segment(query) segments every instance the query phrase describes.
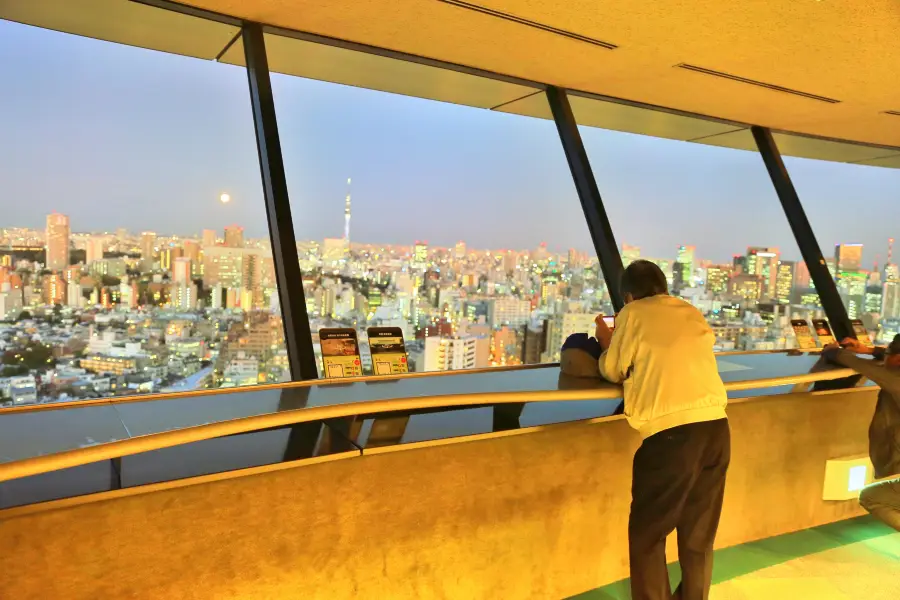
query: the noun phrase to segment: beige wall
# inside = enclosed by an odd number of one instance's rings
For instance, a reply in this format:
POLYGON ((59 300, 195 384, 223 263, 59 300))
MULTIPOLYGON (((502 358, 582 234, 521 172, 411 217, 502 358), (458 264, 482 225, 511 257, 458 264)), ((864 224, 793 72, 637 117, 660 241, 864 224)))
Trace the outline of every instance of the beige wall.
MULTIPOLYGON (((386 452, 23 515, 15 510, 0 513, 0 540, 5 566, 0 572, 0 598, 30 599, 165 598, 379 598, 563 598, 627 576, 627 523, 631 456, 640 441, 621 418, 598 422, 569 424, 491 439, 386 452)), ((818 395, 800 394, 769 397, 731 405, 733 457, 718 545, 727 546, 855 516, 861 512, 855 502, 821 501, 825 459, 867 452, 867 429, 876 396, 869 390, 818 395)))

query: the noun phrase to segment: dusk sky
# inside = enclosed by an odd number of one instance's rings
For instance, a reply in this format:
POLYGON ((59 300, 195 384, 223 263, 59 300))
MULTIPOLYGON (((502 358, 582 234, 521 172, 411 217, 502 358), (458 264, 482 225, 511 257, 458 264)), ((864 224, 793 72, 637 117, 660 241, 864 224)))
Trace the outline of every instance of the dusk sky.
MULTIPOLYGON (((253 238, 267 235, 246 76, 242 68, 107 43, 0 21, 0 198, 3 208, 0 227, 44 227, 46 213, 55 210, 69 215, 75 232, 127 229, 186 234, 237 223, 253 238), (223 191, 234 200, 225 207, 217 201, 223 191)), ((448 246, 463 238, 473 248, 532 248, 544 240, 554 250, 592 247, 553 122, 277 75, 273 82, 297 239, 341 237, 347 177, 353 177, 352 240, 360 242, 410 244, 417 239, 448 246)), ((698 257, 724 261, 752 245, 780 247, 787 258, 800 258, 771 184, 758 154, 587 128, 581 130, 618 242, 640 245, 645 256, 673 257, 678 244, 695 244, 698 257)), ((785 159, 826 257, 837 242, 864 242, 867 265, 885 252, 888 236, 900 237, 900 171, 797 159, 785 159)))

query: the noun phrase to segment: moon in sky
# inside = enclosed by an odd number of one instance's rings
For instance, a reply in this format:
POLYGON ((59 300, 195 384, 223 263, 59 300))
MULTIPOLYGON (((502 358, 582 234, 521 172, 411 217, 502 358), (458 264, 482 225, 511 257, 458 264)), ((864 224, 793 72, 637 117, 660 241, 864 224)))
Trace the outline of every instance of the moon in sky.
POLYGON ((219 198, 221 203, 224 204, 230 203, 231 199, 230 195, 226 193, 222 193, 219 198))

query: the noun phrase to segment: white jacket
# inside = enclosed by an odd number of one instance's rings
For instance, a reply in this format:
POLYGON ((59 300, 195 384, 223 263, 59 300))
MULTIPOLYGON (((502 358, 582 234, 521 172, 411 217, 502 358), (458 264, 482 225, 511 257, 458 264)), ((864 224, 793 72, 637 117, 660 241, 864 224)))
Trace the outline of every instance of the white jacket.
POLYGON ((704 317, 696 308, 680 299, 667 295, 657 295, 628 303, 616 317, 616 325, 610 346, 601 356, 599 363, 600 373, 610 382, 623 384, 625 411, 629 424, 645 438, 676 426, 725 418, 726 392, 718 370, 713 348, 715 337, 704 317))

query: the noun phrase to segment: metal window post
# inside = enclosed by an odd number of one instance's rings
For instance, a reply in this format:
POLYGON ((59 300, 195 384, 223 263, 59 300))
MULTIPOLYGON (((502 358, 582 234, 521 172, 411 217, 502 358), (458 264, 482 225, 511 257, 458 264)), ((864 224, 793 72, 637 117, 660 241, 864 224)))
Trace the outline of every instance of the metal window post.
POLYGON ((623 264, 583 143, 565 90, 550 85, 546 90, 546 94, 582 207, 614 309, 617 313, 624 305, 624 299, 620 290, 621 277, 623 272, 623 264))
POLYGON ((830 273, 817 241, 770 130, 759 126, 753 126, 751 130, 763 160, 768 171, 792 231, 808 269, 826 315, 838 340, 848 337, 856 337, 834 280, 830 273))
POLYGON ((269 231, 275 267, 281 311, 284 324, 289 364, 293 380, 317 379, 318 375, 306 305, 292 219, 268 65, 263 30, 258 23, 244 22, 241 33, 244 48, 251 100, 269 231))

